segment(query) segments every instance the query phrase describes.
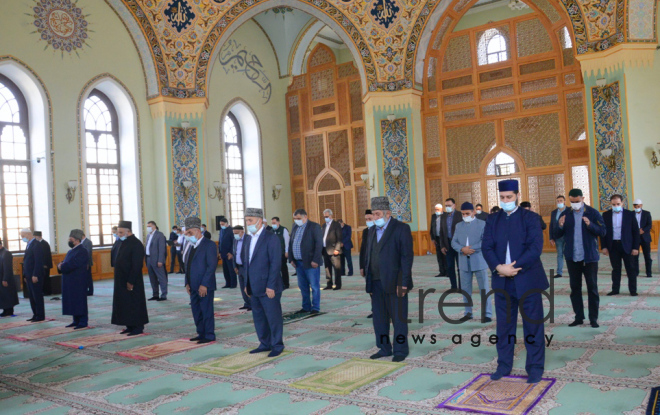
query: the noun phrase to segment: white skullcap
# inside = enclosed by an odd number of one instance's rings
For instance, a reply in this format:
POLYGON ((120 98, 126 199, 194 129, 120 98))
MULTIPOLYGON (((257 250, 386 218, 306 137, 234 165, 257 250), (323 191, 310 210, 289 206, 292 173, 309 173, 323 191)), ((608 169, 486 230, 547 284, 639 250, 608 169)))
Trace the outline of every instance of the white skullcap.
POLYGON ((441 210, 444 206, 440 203, 439 203, 435 205, 435 208, 441 208, 441 210))
POLYGON ((20 233, 32 233, 32 230, 28 228, 24 228, 20 230, 20 233))
POLYGON ((633 205, 643 204, 642 200, 640 199, 636 199, 633 201, 633 205))

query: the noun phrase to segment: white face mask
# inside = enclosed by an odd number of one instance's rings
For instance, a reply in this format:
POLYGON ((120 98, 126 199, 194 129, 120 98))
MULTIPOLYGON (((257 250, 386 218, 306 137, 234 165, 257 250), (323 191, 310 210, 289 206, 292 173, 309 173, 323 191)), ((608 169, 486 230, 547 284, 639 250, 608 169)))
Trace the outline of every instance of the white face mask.
POLYGON ((571 203, 571 206, 573 210, 577 210, 576 211, 581 209, 583 204, 582 202, 577 202, 575 203, 571 203))
POLYGON ((482 210, 480 209, 476 209, 476 214, 481 214, 482 212, 482 210))
POLYGON ((149 234, 153 232, 153 228, 150 226, 148 227, 147 228, 147 233, 149 234))
POLYGON ((465 216, 461 219, 467 223, 468 223, 472 222, 475 218, 476 217, 470 216, 465 216))
POLYGON ((297 219, 293 221, 295 222, 294 223, 298 226, 302 226, 304 224, 302 219, 297 219))
POLYGON ((448 213, 452 213, 453 211, 453 207, 446 207, 445 210, 448 213))

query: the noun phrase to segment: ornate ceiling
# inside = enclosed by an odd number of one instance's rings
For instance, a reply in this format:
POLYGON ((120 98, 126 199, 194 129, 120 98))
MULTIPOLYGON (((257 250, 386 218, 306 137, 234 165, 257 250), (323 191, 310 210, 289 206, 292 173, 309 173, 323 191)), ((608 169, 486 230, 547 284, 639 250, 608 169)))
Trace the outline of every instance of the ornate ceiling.
MULTIPOLYGON (((349 41, 353 54, 361 60, 364 86, 370 91, 391 91, 414 88, 415 61, 424 56, 430 34, 441 17, 450 13, 459 18, 477 0, 106 0, 115 10, 131 32, 142 57, 150 96, 161 96, 181 99, 192 98, 205 98, 209 71, 220 47, 219 43, 238 25, 269 7, 287 6, 301 8, 338 30, 343 30, 340 36, 349 41)), ((567 13, 572 23, 577 55, 601 51, 621 43, 644 42, 656 43, 656 2, 652 0, 560 0, 543 0, 550 13, 557 12, 549 3, 553 3, 560 13, 567 13)))

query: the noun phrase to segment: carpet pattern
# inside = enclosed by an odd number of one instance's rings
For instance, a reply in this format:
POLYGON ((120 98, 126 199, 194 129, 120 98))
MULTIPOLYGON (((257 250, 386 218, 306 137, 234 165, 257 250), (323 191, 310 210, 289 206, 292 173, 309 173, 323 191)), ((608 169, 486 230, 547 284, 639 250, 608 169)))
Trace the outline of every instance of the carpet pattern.
MULTIPOLYGON (((56 344, 58 345, 75 348, 96 346, 108 343, 130 339, 134 336, 129 337, 125 334, 121 334, 118 332, 114 332, 112 333, 98 334, 92 336, 74 339, 74 340, 58 342, 56 344)), ((138 336, 146 335, 147 334, 142 334, 138 336)))
MULTIPOLYGON (((366 359, 376 351, 372 320, 366 318, 371 308, 362 277, 345 277, 340 291, 322 291, 320 310, 326 314, 284 325, 285 351, 290 353, 225 376, 190 369, 258 346, 251 313, 239 313, 216 318, 216 343, 140 361, 117 353, 196 336, 189 304, 181 275, 170 275, 168 301, 148 303, 150 323, 145 327, 149 334, 88 346, 81 350, 59 344, 124 329, 110 324, 113 280, 95 282, 95 296, 89 297, 90 323, 96 327, 23 342, 9 338, 38 329, 48 329, 70 324, 70 317, 61 315, 61 302, 46 299, 46 316, 56 320, 20 326, 32 315, 26 298, 15 309, 16 317, 0 319, 0 406, 3 414, 219 414, 244 415, 283 414, 345 415, 362 414, 457 414, 455 410, 437 407, 482 373, 490 373, 496 369, 496 349, 487 339, 495 332, 495 322, 483 324, 475 320, 456 325, 442 319, 438 310, 438 299, 449 286, 448 278, 434 278, 438 271, 434 256, 415 257, 413 272, 416 290, 410 294, 410 337, 410 355, 401 368, 343 395, 293 387, 298 383, 354 359, 366 359), (433 290, 420 306, 418 289, 433 290)), ((625 279, 620 296, 605 297, 611 286, 609 260, 604 257, 599 264, 600 328, 567 326, 574 319, 569 296, 569 278, 554 279, 554 314, 545 331, 552 340, 546 351, 545 377, 557 380, 532 410, 529 415, 621 414, 645 415, 652 388, 660 386, 660 274, 638 280, 638 297, 628 296, 625 279)), ((237 288, 216 291, 216 311, 224 315, 244 305, 237 288)), ((301 309, 300 292, 293 287, 282 294, 282 309, 286 313, 301 309)), ((521 341, 516 344, 513 376, 524 376, 525 350, 521 341)), ((444 308, 448 317, 458 319, 463 313, 462 307, 444 308)), ((543 254, 546 271, 554 266, 554 254, 543 254)), ((450 295, 446 301, 463 303, 461 295, 450 295)), ((475 310, 480 310, 480 298, 474 296, 475 310)), ((523 336, 519 318, 519 339, 523 336)))
POLYGON ((6 318, 0 318, 0 330, 4 330, 9 329, 20 327, 29 326, 35 327, 35 325, 49 321, 53 321, 53 319, 48 319, 44 321, 40 322, 35 322, 35 323, 28 321, 20 320, 16 317, 10 317, 6 318))
POLYGON ((48 337, 70 333, 76 331, 81 331, 90 329, 88 328, 76 330, 71 327, 52 327, 45 329, 39 330, 35 330, 19 334, 14 335, 10 335, 8 338, 15 340, 22 341, 27 341, 40 339, 48 337))
POLYGON ((221 358, 198 366, 190 367, 190 370, 212 374, 216 375, 229 376, 252 368, 285 356, 291 353, 290 351, 285 351, 277 357, 268 357, 268 352, 250 354, 248 349, 244 351, 221 358))
POLYGON ((496 381, 492 381, 489 374, 480 374, 475 379, 437 407, 442 408, 454 409, 463 411, 497 415, 525 415, 529 413, 537 402, 545 395, 555 382, 555 379, 545 378, 535 384, 526 384, 526 377, 508 376, 496 381))
POLYGON ((162 357, 171 354, 190 350, 209 345, 211 343, 203 344, 199 344, 196 342, 192 342, 188 339, 178 339, 176 340, 139 347, 125 351, 117 352, 118 355, 139 360, 148 360, 162 357))

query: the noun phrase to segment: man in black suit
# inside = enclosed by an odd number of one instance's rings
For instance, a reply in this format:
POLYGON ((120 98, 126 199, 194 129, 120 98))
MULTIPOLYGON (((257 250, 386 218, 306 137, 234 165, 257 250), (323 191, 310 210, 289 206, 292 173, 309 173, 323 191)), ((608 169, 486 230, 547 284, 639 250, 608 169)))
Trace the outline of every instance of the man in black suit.
MULTIPOLYGON (((531 203, 528 201, 524 201, 520 203, 520 207, 524 209, 532 211, 531 210, 531 203)), ((539 215, 541 226, 542 231, 546 229, 548 227, 547 226, 542 217, 539 215)))
MULTIPOLYGON (((371 210, 367 209, 365 212, 365 216, 366 228, 363 229, 360 248, 360 254, 359 261, 360 273, 362 277, 366 277, 365 270, 365 265, 367 252, 368 242, 369 229, 374 226, 373 215, 371 210)), ((373 316, 373 312, 366 317, 371 319, 373 316)))
POLYGON ((204 238, 211 239, 212 239, 212 235, 211 232, 208 231, 207 228, 206 224, 202 224, 201 232, 202 232, 204 238))
POLYGON ((434 244, 436 251, 436 256, 440 273, 435 277, 445 277, 447 274, 446 258, 442 250, 443 245, 440 232, 442 227, 441 225, 443 205, 441 204, 435 204, 435 212, 432 216, 430 226, 430 237, 434 244))
POLYGON ((288 248, 289 255, 288 259, 292 265, 296 268, 297 272, 298 285, 302 296, 302 309, 298 313, 308 312, 312 314, 316 314, 320 312, 320 301, 321 297, 320 280, 320 266, 322 262, 325 251, 323 247, 323 233, 320 225, 308 219, 307 212, 303 209, 297 209, 293 215, 294 222, 288 248), (311 302, 310 299, 310 289, 311 291, 311 302))
POLYGON ((238 277, 239 284, 244 304, 238 309, 251 311, 251 303, 250 298, 245 290, 246 286, 246 277, 244 272, 245 270, 241 255, 243 244, 246 241, 244 227, 240 225, 237 225, 233 227, 234 240, 232 253, 228 254, 233 264, 235 273, 238 277))
POLYGON ((43 249, 40 243, 35 239, 31 229, 23 229, 20 233, 23 242, 27 244, 23 260, 23 275, 30 293, 30 303, 34 317, 26 321, 37 322, 45 320, 45 314, 43 288, 44 280, 44 270, 43 266, 44 260, 43 249))
POLYGON ((488 213, 483 211, 483 206, 482 204, 478 204, 475 206, 475 210, 476 214, 475 217, 478 219, 485 221, 487 220, 488 214, 488 213))
POLYGON ((374 197, 371 201, 372 210, 376 225, 369 230, 367 253, 365 265, 366 279, 366 291, 371 295, 373 315, 373 323, 378 351, 369 358, 374 359, 394 355, 392 361, 397 362, 403 361, 409 353, 408 337, 408 292, 413 289, 412 268, 414 255, 412 236, 410 226, 391 217, 391 210, 388 197, 374 197), (391 342, 389 334, 391 322, 394 328, 394 335, 391 342))
POLYGON ((171 258, 170 263, 171 264, 169 273, 174 273, 174 269, 177 258, 177 251, 175 243, 179 237, 178 230, 178 226, 174 225, 168 239, 168 244, 170 247, 170 254, 171 258))
POLYGON ((323 255, 326 274, 326 291, 331 289, 336 290, 341 289, 341 262, 342 240, 342 233, 340 224, 333 219, 333 213, 331 209, 327 209, 323 212, 325 223, 322 228, 323 236, 323 255), (335 279, 335 288, 333 289, 333 272, 335 279))
POLYGON ((233 230, 229 225, 228 221, 225 217, 221 217, 220 221, 221 229, 219 235, 218 247, 219 253, 219 257, 222 261, 224 280, 225 278, 225 285, 221 288, 236 288, 238 283, 233 264, 228 256, 233 251, 233 240, 234 242, 233 230))
MULTIPOLYGON (((640 247, 643 253, 645 262, 646 274, 647 278, 652 278, 651 236, 652 220, 650 212, 643 209, 643 203, 641 199, 636 199, 633 203, 634 210, 640 233, 640 247)), ((635 266, 636 274, 639 275, 639 254, 634 262, 635 266)))
POLYGON ((50 244, 42 238, 42 231, 34 231, 34 236, 39 243, 41 244, 42 248, 42 252, 44 256, 44 276, 47 277, 50 275, 50 272, 53 267, 52 260, 52 256, 50 244))
MULTIPOLYGON (((566 209, 565 200, 565 196, 561 195, 556 197, 557 209, 555 209, 551 212, 549 236, 550 244, 557 249, 557 266, 554 278, 561 278, 563 273, 564 257, 564 247, 565 241, 563 236, 559 237, 556 236, 559 227, 558 222, 560 217, 566 209)), ((573 196, 580 198, 583 196, 573 196)), ((574 193, 577 194, 577 189, 574 193)))
POLYGON ((342 230, 342 248, 341 259, 342 269, 341 271, 342 275, 353 276, 353 265, 351 251, 353 247, 352 238, 352 227, 343 222, 340 218, 339 222, 342 230), (348 273, 346 273, 346 266, 348 266, 348 273))
POLYGON ((445 200, 445 212, 442 216, 441 221, 441 233, 440 231, 442 247, 441 248, 446 257, 447 274, 450 280, 451 289, 460 289, 460 281, 457 282, 456 274, 458 262, 458 254, 451 246, 451 242, 455 231, 456 225, 462 221, 462 213, 455 210, 455 201, 452 197, 445 200))
POLYGON ((607 230, 605 237, 601 237, 601 245, 603 254, 610 257, 610 262, 612 266, 612 291, 607 294, 609 296, 619 294, 622 268, 621 261, 623 260, 628 279, 628 285, 631 296, 637 296, 637 276, 634 265, 635 256, 639 254, 640 238, 639 226, 633 212, 623 208, 623 196, 616 194, 610 197, 612 208, 602 214, 607 230))

